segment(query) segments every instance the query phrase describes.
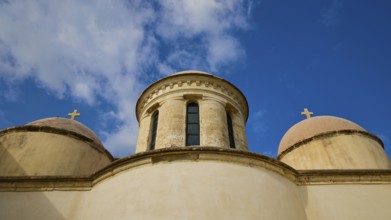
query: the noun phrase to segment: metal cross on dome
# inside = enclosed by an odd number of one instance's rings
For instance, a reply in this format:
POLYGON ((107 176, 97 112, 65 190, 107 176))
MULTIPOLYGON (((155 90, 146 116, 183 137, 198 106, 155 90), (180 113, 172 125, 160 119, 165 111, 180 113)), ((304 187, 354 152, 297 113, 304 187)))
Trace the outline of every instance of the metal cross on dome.
POLYGON ((306 109, 305 107, 303 112, 301 112, 301 115, 305 115, 307 119, 310 118, 313 113, 313 112, 308 111, 307 107, 306 109))
POLYGON ((75 118, 80 116, 80 113, 77 112, 77 108, 76 110, 75 108, 73 112, 68 114, 69 117, 70 115, 70 120, 75 120, 75 118))

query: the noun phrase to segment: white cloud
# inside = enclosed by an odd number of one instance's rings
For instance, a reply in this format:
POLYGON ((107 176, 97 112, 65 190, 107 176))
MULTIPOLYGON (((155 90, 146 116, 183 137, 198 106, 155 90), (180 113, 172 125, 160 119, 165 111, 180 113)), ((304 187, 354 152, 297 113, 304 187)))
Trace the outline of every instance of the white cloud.
POLYGON ((32 78, 39 86, 60 98, 70 97, 93 106, 98 104, 101 98, 115 107, 103 114, 116 122, 116 129, 108 132, 102 132, 106 138, 105 145, 114 155, 128 153, 136 141, 138 126, 134 116, 134 106, 141 90, 144 86, 139 79, 150 75, 146 70, 156 70, 166 75, 175 70, 188 69, 200 69, 208 71, 217 71, 243 57, 244 50, 232 32, 239 30, 244 30, 248 28, 247 20, 251 4, 246 4, 240 0, 230 0, 226 1, 208 0, 192 1, 188 0, 178 1, 169 0, 152 2, 139 0, 120 1, 82 1, 74 0, 64 1, 23 0, 0 2, 0 76, 10 84, 32 78))
POLYGON ((252 6, 251 1, 229 0, 224 1, 212 0, 201 0, 197 1, 189 0, 178 1, 174 0, 161 1, 162 10, 160 14, 161 19, 157 27, 157 33, 167 42, 176 44, 174 50, 169 51, 169 60, 163 65, 168 66, 177 66, 184 68, 183 63, 188 68, 193 66, 200 67, 216 72, 228 64, 236 61, 245 54, 241 45, 233 35, 233 31, 238 30, 245 30, 249 28, 247 21, 252 6), (181 57, 181 60, 175 59, 171 57, 181 57), (187 40, 192 39, 191 43, 187 40))
POLYGON ((155 19, 152 7, 142 1, 95 1, 90 3, 81 1, 62 1, 58 2, 46 1, 12 1, 0 5, 0 20, 1 64, 1 75, 8 80, 13 79, 23 80, 27 77, 33 77, 41 87, 50 91, 60 98, 70 96, 91 105, 95 105, 98 98, 102 98, 115 106, 115 117, 119 122, 116 129, 107 134, 106 145, 115 155, 123 148, 131 149, 128 145, 134 145, 135 139, 133 135, 128 135, 123 133, 135 133, 138 127, 129 106, 133 106, 137 97, 127 97, 131 94, 138 94, 137 77, 141 73, 140 68, 147 58, 154 57, 146 54, 139 57, 139 53, 149 53, 153 51, 145 26, 155 19))

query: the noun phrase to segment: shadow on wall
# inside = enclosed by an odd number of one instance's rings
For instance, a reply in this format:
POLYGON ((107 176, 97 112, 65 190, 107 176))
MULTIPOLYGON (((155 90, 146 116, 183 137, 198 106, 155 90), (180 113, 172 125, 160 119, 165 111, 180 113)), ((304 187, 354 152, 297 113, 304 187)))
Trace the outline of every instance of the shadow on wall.
MULTIPOLYGON (((25 192, 15 193, 13 190, 8 192, 0 192, 0 219, 54 219, 52 220, 71 219, 64 217, 55 206, 61 207, 61 204, 55 204, 55 202, 50 200, 45 194, 45 192, 25 192)), ((7 148, 4 145, 4 141, 0 141, 0 169, 8 166, 12 169, 10 171, 20 174, 20 176, 26 176, 25 171, 18 164, 14 157, 9 153, 7 148)), ((0 182, 4 175, 0 174, 0 182)), ((23 147, 21 146, 13 146, 16 147, 23 147)))

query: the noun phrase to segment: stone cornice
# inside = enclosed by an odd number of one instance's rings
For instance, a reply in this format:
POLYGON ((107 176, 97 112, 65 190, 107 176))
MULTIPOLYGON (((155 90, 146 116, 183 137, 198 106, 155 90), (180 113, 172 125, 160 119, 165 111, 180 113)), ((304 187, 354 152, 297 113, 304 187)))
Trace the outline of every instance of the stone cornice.
POLYGON ((99 181, 93 181, 95 185, 97 183, 101 180, 113 175, 125 169, 141 165, 155 163, 164 161, 168 162, 184 160, 195 160, 199 161, 206 160, 211 160, 245 164, 249 166, 260 166, 278 173, 292 180, 294 180, 296 172, 293 168, 273 158, 263 155, 237 149, 210 147, 171 147, 169 148, 163 148, 151 151, 142 152, 113 162, 112 164, 95 173, 93 177, 95 180, 99 179, 99 181))
POLYGON ((195 72, 190 72, 188 73, 175 75, 175 74, 159 80, 149 86, 140 96, 137 102, 136 107, 136 116, 139 121, 140 114, 143 110, 146 105, 157 97, 172 91, 183 90, 198 88, 205 90, 214 90, 218 94, 223 95, 233 100, 237 103, 238 108, 242 111, 244 116, 247 121, 249 109, 247 101, 245 97, 241 91, 235 86, 231 83, 219 77, 211 75, 203 74, 195 72))
POLYGON ((384 149, 384 145, 382 141, 376 136, 370 133, 365 131, 355 130, 338 130, 336 131, 332 131, 321 133, 312 137, 302 140, 289 147, 278 155, 277 159, 280 160, 287 154, 292 151, 306 144, 316 140, 319 140, 340 135, 360 135, 365 136, 378 142, 384 149))
POLYGON ((296 181, 297 185, 320 185, 343 184, 387 184, 391 185, 391 170, 366 170, 358 169, 356 170, 299 170, 297 176, 296 181))
POLYGON ((48 176, 26 177, 0 177, 0 191, 51 191, 55 190, 60 191, 82 191, 89 190, 97 184, 109 178, 115 178, 116 175, 126 170, 136 167, 153 164, 181 161, 218 161, 228 163, 239 164, 250 167, 258 167, 266 169, 283 177, 299 186, 313 185, 348 184, 391 184, 391 170, 296 170, 289 166, 273 158, 255 153, 234 149, 210 147, 181 147, 183 148, 172 147, 139 153, 128 157, 119 159, 97 172, 89 176, 80 177, 76 176, 48 176))
POLYGON ((18 192, 31 191, 87 191, 91 189, 92 185, 92 181, 90 177, 64 176, 38 176, 34 177, 30 176, 23 176, 19 177, 0 177, 0 192, 10 192, 14 191, 18 192))

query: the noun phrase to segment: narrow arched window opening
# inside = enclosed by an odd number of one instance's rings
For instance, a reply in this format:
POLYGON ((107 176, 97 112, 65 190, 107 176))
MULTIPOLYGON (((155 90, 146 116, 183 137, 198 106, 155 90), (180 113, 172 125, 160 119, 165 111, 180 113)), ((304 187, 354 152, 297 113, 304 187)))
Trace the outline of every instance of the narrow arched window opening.
POLYGON ((234 132, 233 131, 232 119, 229 113, 227 111, 227 125, 228 129, 229 143, 230 148, 235 148, 234 132))
POLYGON ((186 120, 186 146, 196 145, 200 145, 199 124, 199 107, 197 103, 191 103, 187 105, 186 120))
POLYGON ((158 122, 159 112, 157 111, 153 114, 152 118, 151 135, 150 143, 149 144, 149 148, 150 150, 154 150, 155 149, 156 139, 157 130, 158 122))

